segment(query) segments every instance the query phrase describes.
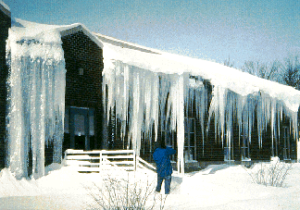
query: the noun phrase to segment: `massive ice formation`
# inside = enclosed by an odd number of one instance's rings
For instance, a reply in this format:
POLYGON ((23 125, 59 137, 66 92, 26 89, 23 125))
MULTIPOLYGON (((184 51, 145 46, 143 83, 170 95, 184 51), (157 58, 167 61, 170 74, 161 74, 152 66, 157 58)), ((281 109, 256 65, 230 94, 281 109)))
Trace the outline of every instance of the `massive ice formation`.
POLYGON ((107 92, 107 105, 108 109, 106 109, 108 116, 115 106, 116 108, 116 116, 119 122, 121 122, 121 135, 124 141, 127 123, 129 127, 129 139, 133 149, 134 149, 139 156, 141 145, 141 137, 143 133, 147 135, 147 139, 151 139, 153 124, 155 129, 155 135, 157 136, 159 117, 161 117, 160 121, 165 122, 165 117, 168 116, 171 120, 171 127, 173 130, 177 130, 177 139, 181 139, 183 141, 178 141, 179 155, 181 163, 183 164, 184 112, 184 85, 188 80, 188 75, 178 75, 176 74, 168 76, 162 74, 158 74, 122 63, 120 60, 110 65, 115 67, 109 70, 105 75, 103 83, 104 92, 107 92))
POLYGON ((7 140, 8 149, 7 160, 7 165, 17 178, 20 178, 28 175, 28 170, 29 160, 31 160, 32 169, 32 173, 38 177, 43 176, 44 172, 45 154, 45 147, 51 142, 53 142, 54 150, 53 160, 59 163, 62 156, 62 145, 64 117, 65 82, 65 65, 60 35, 57 31, 53 30, 38 34, 34 36, 28 36, 25 30, 14 28, 9 31, 9 38, 7 42, 7 60, 9 67, 8 90, 7 140))
MULTIPOLYGON (((276 155, 273 144, 280 136, 279 128, 283 113, 290 119, 290 129, 294 135, 294 139, 298 139, 297 114, 300 101, 300 94, 295 89, 256 77, 240 71, 207 61, 197 60, 155 51, 154 53, 145 53, 119 47, 105 42, 104 47, 105 68, 103 73, 104 77, 103 83, 104 93, 107 93, 107 115, 112 110, 116 109, 116 117, 122 124, 121 136, 125 138, 126 125, 129 124, 129 140, 139 155, 142 134, 151 141, 152 128, 157 132, 160 118, 162 128, 166 122, 170 122, 170 126, 177 134, 178 156, 178 167, 183 173, 184 121, 184 113, 185 107, 189 107, 188 103, 195 103, 197 116, 201 127, 203 153, 204 151, 204 136, 205 128, 209 129, 210 121, 214 117, 216 139, 220 140, 225 147, 232 148, 233 128, 234 123, 238 123, 239 129, 239 136, 248 134, 249 140, 243 144, 251 144, 251 134, 256 121, 257 127, 257 132, 260 148, 263 143, 262 134, 271 124, 272 142, 272 155, 276 155), (209 81, 212 86, 211 100, 208 96, 208 91, 203 84, 204 80, 209 81), (205 123, 205 115, 208 111, 209 116, 207 125, 205 123)), ((229 160, 231 155, 229 150, 229 160)))

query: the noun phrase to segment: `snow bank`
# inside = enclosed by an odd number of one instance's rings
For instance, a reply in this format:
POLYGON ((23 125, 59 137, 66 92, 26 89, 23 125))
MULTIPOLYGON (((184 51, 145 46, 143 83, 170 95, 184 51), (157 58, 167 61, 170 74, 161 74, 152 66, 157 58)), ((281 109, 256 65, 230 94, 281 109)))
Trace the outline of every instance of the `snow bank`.
POLYGON ((300 164, 293 164, 292 168, 287 179, 287 187, 282 188, 268 187, 254 183, 248 173, 248 169, 240 165, 236 166, 220 165, 210 165, 205 170, 194 173, 187 174, 180 185, 180 194, 170 194, 166 203, 166 208, 169 209, 254 209, 297 209, 300 202, 299 198, 297 196, 300 192, 300 186, 296 180, 299 175, 300 164))
POLYGON ((86 192, 84 189, 84 184, 91 184, 91 181, 96 181, 100 176, 91 176, 89 177, 83 174, 80 174, 76 171, 70 167, 63 167, 59 164, 55 164, 48 165, 45 169, 45 176, 41 178, 35 179, 33 175, 29 178, 16 179, 13 173, 11 173, 9 169, 3 169, 0 173, 0 197, 15 196, 33 196, 65 194, 85 194, 86 192), (94 178, 88 182, 86 181, 92 177, 94 178))
MULTIPOLYGON (((165 209, 260 209, 297 209, 300 204, 299 196, 300 190, 299 178, 300 170, 300 163, 294 163, 287 177, 285 187, 268 187, 254 183, 247 171, 252 169, 247 169, 242 166, 212 165, 201 171, 186 174, 182 177, 175 172, 172 176, 171 193, 167 198, 166 202, 165 209)), ((103 174, 81 174, 74 171, 68 167, 61 167, 56 164, 51 166, 47 170, 51 173, 39 179, 24 180, 16 180, 10 172, 6 168, 0 172, 0 208, 7 209, 24 209, 29 206, 33 209, 92 209, 97 207, 97 205, 90 196, 86 187, 92 187, 96 184, 101 187, 100 180, 107 180, 103 174), (38 207, 43 204, 42 208, 38 207)), ((117 170, 111 172, 111 177, 116 178, 116 181, 124 179, 130 180, 130 184, 135 180, 143 186, 147 186, 152 180, 155 187, 156 182, 156 173, 146 170, 138 170, 137 172, 121 173, 117 170)), ((152 193, 149 198, 150 200, 155 196, 152 193)))
POLYGON ((34 180, 27 180, 24 178, 20 179, 22 180, 17 180, 13 175, 8 169, 3 169, 0 173, 0 197, 15 196, 35 196, 41 193, 41 191, 34 180))

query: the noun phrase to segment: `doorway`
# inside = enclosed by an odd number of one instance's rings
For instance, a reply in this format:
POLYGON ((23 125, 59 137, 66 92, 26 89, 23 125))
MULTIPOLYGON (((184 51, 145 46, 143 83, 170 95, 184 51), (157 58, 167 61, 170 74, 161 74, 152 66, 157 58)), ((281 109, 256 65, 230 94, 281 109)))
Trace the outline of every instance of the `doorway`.
POLYGON ((79 107, 66 107, 65 122, 65 135, 64 144, 68 148, 80 150, 91 150, 95 148, 95 129, 94 131, 95 125, 94 110, 93 108, 79 107))

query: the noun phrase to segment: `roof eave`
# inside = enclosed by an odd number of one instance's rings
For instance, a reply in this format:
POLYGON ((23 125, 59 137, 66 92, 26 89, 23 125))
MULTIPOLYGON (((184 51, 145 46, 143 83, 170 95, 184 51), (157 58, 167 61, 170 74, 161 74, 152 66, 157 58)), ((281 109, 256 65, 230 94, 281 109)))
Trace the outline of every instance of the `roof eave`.
POLYGON ((87 36, 101 48, 103 49, 103 43, 92 33, 83 25, 81 24, 74 24, 68 27, 63 27, 59 29, 62 37, 65 36, 70 35, 76 33, 80 31, 84 33, 87 36))
POLYGON ((11 18, 11 13, 8 7, 7 7, 2 4, 4 3, 0 1, 0 10, 6 15, 10 18, 11 18))

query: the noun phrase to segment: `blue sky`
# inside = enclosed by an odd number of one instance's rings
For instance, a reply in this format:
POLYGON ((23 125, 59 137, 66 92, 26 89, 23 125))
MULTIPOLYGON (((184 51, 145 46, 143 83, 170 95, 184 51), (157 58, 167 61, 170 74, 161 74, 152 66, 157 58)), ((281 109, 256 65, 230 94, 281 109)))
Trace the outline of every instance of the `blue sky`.
POLYGON ((3 0, 11 8, 12 16, 26 20, 49 24, 70 24, 78 22, 84 24, 92 31, 142 45, 175 53, 222 62, 229 58, 239 67, 246 61, 271 62, 277 60, 281 61, 290 56, 300 55, 300 0, 246 0, 242 1, 222 0, 126 0, 3 0))

